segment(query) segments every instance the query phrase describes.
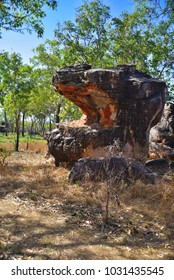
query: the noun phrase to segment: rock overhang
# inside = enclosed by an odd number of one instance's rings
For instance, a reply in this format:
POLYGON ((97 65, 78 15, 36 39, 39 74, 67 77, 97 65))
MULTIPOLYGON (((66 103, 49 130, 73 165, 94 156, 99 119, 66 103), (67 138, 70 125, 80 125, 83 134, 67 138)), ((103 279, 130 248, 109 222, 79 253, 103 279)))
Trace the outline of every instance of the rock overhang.
MULTIPOLYGON (((91 65, 81 64, 61 69, 53 76, 52 83, 56 91, 63 95, 79 106, 86 117, 85 125, 89 126, 88 133, 77 133, 74 141, 81 141, 80 138, 89 138, 87 142, 83 141, 82 148, 76 159, 78 159, 80 154, 83 158, 83 149, 87 149, 88 145, 97 146, 101 146, 112 145, 116 138, 121 140, 123 152, 130 157, 138 158, 147 155, 148 151, 149 132, 151 128, 160 120, 165 102, 166 93, 167 91, 166 84, 162 81, 157 80, 146 74, 136 69, 135 65, 121 65, 115 68, 109 69, 91 69, 91 65), (100 136, 92 137, 93 127, 96 123, 100 136), (97 137, 109 139, 108 141, 100 140, 97 137), (112 141, 110 138, 110 129, 112 132, 112 141), (77 134, 82 136, 78 137, 77 134)), ((69 149, 75 145, 69 142, 69 149)), ((65 155, 66 161, 68 161, 67 155, 65 155)))

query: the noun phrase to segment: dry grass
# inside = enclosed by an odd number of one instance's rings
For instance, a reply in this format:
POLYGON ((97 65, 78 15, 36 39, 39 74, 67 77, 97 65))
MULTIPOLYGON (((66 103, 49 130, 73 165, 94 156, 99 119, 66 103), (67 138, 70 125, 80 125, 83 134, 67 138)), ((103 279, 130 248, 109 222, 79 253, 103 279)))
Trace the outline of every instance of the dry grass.
POLYGON ((143 185, 140 181, 128 186, 122 183, 118 185, 109 184, 110 192, 108 211, 108 220, 105 224, 107 195, 108 187, 107 183, 94 184, 90 183, 69 185, 68 180, 68 170, 62 168, 56 168, 52 162, 45 160, 44 155, 47 145, 35 143, 35 146, 30 145, 30 150, 14 153, 9 157, 7 166, 0 172, 0 197, 1 201, 0 212, 0 255, 2 259, 108 259, 174 259, 174 182, 172 174, 168 180, 161 177, 155 185, 143 185))
MULTIPOLYGON (((19 143, 19 150, 22 151, 29 151, 35 153, 45 153, 47 150, 47 141, 43 139, 40 136, 40 139, 31 138, 27 138, 27 135, 25 138, 21 137, 19 143)), ((0 148, 5 148, 11 150, 11 151, 14 150, 15 142, 15 135, 11 134, 7 135, 9 136, 3 136, 2 139, 0 137, 0 148)))

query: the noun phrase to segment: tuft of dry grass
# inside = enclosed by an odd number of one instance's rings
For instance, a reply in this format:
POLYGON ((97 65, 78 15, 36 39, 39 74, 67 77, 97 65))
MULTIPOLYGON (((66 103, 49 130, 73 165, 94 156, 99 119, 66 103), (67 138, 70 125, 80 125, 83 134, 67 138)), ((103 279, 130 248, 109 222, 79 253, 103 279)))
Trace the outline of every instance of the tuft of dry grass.
POLYGON ((129 192, 125 194, 124 195, 125 202, 128 203, 129 201, 134 204, 136 204, 140 211, 141 209, 141 205, 147 209, 147 211, 152 213, 152 217, 159 217, 159 215, 161 219, 165 219, 166 222, 172 222, 174 213, 174 180, 167 182, 163 181, 163 177, 157 181, 155 185, 143 185, 142 182, 138 181, 134 183, 131 187, 129 192))

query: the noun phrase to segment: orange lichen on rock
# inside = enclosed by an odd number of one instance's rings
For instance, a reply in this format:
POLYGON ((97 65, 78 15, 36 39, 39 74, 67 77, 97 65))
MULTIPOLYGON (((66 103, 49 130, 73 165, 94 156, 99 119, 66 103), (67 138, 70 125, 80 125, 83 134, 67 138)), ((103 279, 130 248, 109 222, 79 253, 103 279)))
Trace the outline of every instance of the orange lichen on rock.
POLYGON ((107 94, 100 89, 98 89, 96 85, 91 83, 87 85, 81 86, 62 84, 64 83, 59 83, 58 82, 57 87, 58 88, 60 93, 70 100, 79 107, 80 107, 84 115, 86 115, 86 120, 85 124, 89 125, 93 123, 98 123, 105 127, 113 126, 115 124, 116 114, 116 103, 111 100, 111 98, 109 98, 107 94))
POLYGON ((114 126, 116 123, 116 106, 113 104, 108 104, 106 107, 99 110, 100 116, 100 121, 99 123, 104 127, 114 126))

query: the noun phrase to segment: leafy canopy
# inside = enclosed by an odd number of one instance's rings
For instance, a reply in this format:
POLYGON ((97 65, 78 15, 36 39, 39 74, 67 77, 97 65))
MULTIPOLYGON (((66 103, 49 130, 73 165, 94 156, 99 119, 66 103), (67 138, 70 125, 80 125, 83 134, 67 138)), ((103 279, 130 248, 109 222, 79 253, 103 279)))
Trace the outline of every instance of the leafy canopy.
POLYGON ((174 88, 174 48, 173 50, 174 42, 174 2, 170 0, 134 0, 135 4, 134 10, 131 14, 124 12, 121 17, 112 19, 113 25, 114 27, 111 32, 113 57, 116 57, 118 63, 135 63, 139 69, 142 70, 159 79, 164 79, 168 84, 171 92, 174 88))
POLYGON ((64 65, 72 64, 72 63, 85 61, 85 62, 93 65, 94 66, 104 66, 103 63, 106 59, 107 52, 109 44, 109 34, 108 30, 109 30, 110 8, 103 4, 101 0, 95 1, 89 1, 85 0, 82 6, 76 9, 76 15, 75 22, 69 21, 71 20, 65 21, 62 26, 59 22, 55 31, 55 37, 58 42, 61 42, 63 53, 63 61, 64 65))
POLYGON ((5 53, 1 53, 0 60, 0 90, 2 93, 0 102, 5 106, 5 110, 11 115, 15 115, 16 113, 25 112, 27 105, 29 93, 34 85, 31 78, 32 70, 32 66, 23 64, 21 55, 16 53, 9 54, 8 52, 3 52, 5 53))
POLYGON ((30 33, 34 31, 39 35, 37 36, 42 37, 44 31, 44 27, 42 21, 42 20, 46 15, 44 8, 47 6, 52 9, 56 9, 57 5, 57 1, 53 0, 27 0, 29 1, 23 0, 9 0, 7 1, 3 0, 1 1, 0 2, 0 35, 1 37, 2 30, 9 30, 16 31, 20 32, 27 31, 30 33))
POLYGON ((64 97, 56 93, 50 83, 50 77, 52 77, 58 67, 64 67, 63 63, 64 51, 62 48, 60 43, 55 40, 46 40, 44 44, 40 44, 35 50, 35 54, 31 61, 34 66, 33 74, 36 80, 35 83, 35 87, 31 92, 29 105, 31 114, 38 116, 49 116, 49 118, 54 117, 54 121, 58 122, 61 121, 65 121, 73 119, 73 120, 78 118, 81 116, 81 112, 79 108, 71 102, 64 97))

